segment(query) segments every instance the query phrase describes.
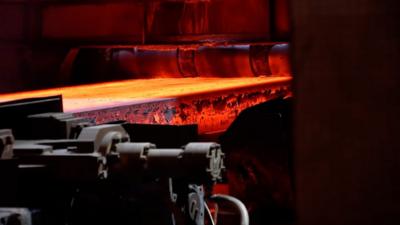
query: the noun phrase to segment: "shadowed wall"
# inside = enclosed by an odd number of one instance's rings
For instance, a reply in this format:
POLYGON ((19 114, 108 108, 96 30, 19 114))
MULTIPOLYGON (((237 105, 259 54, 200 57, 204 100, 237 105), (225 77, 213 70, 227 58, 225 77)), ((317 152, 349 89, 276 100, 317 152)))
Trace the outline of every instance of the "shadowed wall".
POLYGON ((400 146, 399 142, 400 108, 400 75, 399 71, 400 53, 400 2, 392 0, 387 1, 373 0, 293 0, 291 8, 294 21, 293 40, 296 81, 296 121, 295 134, 296 140, 295 163, 298 218, 301 225, 323 224, 328 225, 363 224, 400 224, 400 146))

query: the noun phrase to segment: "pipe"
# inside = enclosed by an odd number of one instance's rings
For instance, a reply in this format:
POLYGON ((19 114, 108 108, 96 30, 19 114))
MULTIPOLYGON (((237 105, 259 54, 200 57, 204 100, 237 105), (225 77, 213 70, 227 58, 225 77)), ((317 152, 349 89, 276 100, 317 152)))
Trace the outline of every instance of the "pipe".
POLYGON ((231 203, 234 205, 240 214, 240 225, 249 225, 249 215, 247 209, 243 203, 238 199, 234 197, 227 195, 226 195, 221 194, 211 195, 210 199, 216 201, 227 201, 231 203))

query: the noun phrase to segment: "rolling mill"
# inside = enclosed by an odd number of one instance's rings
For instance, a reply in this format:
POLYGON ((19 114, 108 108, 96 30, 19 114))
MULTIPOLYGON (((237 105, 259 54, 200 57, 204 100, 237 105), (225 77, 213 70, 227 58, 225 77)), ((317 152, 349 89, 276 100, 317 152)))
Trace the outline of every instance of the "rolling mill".
POLYGON ((324 0, 32 0, 0 0, 0 225, 44 225, 125 224, 206 225, 227 224, 256 225, 381 224, 396 225, 399 218, 399 179, 395 178, 399 167, 397 132, 399 103, 397 64, 399 58, 398 5, 395 1, 324 0))

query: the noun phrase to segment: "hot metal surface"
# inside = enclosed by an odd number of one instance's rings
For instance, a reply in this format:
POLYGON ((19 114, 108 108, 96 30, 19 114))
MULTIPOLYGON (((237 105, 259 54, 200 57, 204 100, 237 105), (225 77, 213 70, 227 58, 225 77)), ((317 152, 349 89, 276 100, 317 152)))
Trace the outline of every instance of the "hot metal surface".
POLYGON ((244 78, 175 78, 153 79, 139 79, 89 85, 85 85, 3 95, 0 95, 0 102, 31 97, 58 95, 62 94, 64 101, 64 111, 73 113, 78 116, 92 118, 98 123, 108 122, 118 120, 126 120, 132 123, 171 124, 198 124, 200 133, 207 133, 225 130, 242 110, 255 105, 280 96, 289 94, 291 77, 248 77, 244 78))

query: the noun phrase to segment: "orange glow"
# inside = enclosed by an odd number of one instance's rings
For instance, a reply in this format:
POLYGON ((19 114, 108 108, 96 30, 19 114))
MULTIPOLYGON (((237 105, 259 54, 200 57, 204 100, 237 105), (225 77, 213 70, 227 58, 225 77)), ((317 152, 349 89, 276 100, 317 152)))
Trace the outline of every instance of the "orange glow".
POLYGON ((155 79, 142 79, 86 85, 58 88, 43 90, 0 95, 0 102, 26 98, 52 96, 55 95, 62 95, 64 103, 64 111, 69 112, 78 112, 93 108, 104 108, 113 106, 153 100, 169 98, 175 98, 192 95, 198 95, 210 92, 221 91, 255 85, 261 85, 281 81, 287 81, 291 79, 290 77, 253 77, 251 78, 177 78, 155 79))
POLYGON ((219 131, 227 128, 230 124, 242 110, 288 92, 290 84, 291 77, 248 77, 244 78, 174 78, 152 79, 140 79, 60 88, 0 95, 0 102, 25 98, 63 95, 64 112, 71 112, 78 116, 93 118, 99 123, 107 122, 115 120, 126 120, 133 123, 172 124, 199 124, 199 133, 205 133, 219 131))

